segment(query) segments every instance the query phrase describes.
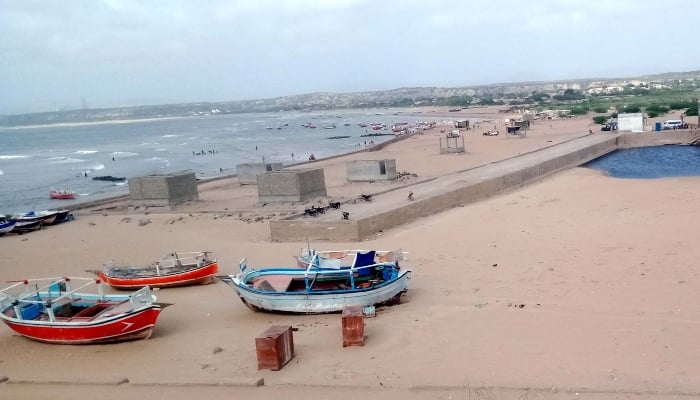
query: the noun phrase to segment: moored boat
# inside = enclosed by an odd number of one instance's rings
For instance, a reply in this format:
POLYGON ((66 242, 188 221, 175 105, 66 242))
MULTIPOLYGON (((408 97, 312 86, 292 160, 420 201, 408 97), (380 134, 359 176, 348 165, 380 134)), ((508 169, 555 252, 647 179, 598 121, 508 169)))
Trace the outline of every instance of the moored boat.
POLYGON ((150 337, 163 305, 157 303, 149 288, 145 287, 131 294, 104 294, 101 281, 94 279, 67 277, 59 278, 31 279, 17 282, 0 291, 0 318, 13 330, 23 336, 42 342, 61 344, 88 344, 114 342, 139 339, 146 339, 150 337))
POLYGON ((147 266, 121 266, 112 261, 106 264, 102 270, 90 271, 94 273, 111 286, 118 289, 132 289, 147 286, 154 288, 161 288, 205 284, 211 283, 214 277, 218 272, 218 264, 216 259, 210 258, 211 252, 195 252, 177 253, 173 252, 168 254, 160 260, 147 266))
POLYGON ((63 189, 61 190, 52 190, 49 192, 51 200, 52 199, 74 199, 75 195, 73 191, 63 189))
POLYGON ((399 261, 380 261, 375 259, 376 251, 354 253, 352 264, 345 266, 321 267, 313 258, 305 267, 248 269, 245 257, 240 264, 240 272, 222 279, 231 286, 245 305, 254 310, 290 313, 325 313, 342 311, 346 306, 359 306, 378 305, 398 303, 402 294, 407 291, 411 270, 400 267, 399 261))

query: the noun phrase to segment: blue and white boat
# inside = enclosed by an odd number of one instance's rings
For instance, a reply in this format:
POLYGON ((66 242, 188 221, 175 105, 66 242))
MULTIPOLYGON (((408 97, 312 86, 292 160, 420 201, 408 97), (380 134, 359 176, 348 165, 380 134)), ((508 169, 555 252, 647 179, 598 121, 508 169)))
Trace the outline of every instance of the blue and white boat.
POLYGON ((353 306, 387 305, 399 303, 401 295, 407 291, 411 270, 398 265, 401 257, 390 258, 385 256, 378 259, 376 251, 357 251, 352 254, 353 261, 348 265, 336 265, 322 266, 312 259, 318 259, 320 253, 311 254, 312 260, 303 268, 298 267, 249 269, 245 257, 240 263, 240 272, 224 279, 234 290, 246 306, 257 311, 310 314, 340 312, 346 307, 353 306))
POLYGON ((16 221, 9 221, 4 218, 5 217, 0 217, 0 235, 2 235, 8 233, 13 230, 16 224, 16 221))

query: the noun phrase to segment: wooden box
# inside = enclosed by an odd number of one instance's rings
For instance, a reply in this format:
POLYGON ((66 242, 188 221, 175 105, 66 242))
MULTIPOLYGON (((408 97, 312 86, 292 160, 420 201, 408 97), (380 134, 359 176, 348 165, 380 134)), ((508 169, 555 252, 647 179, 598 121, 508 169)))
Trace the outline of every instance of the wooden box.
POLYGON ((258 370, 263 369, 269 369, 275 371, 279 370, 294 357, 294 350, 292 326, 272 326, 255 339, 258 364, 258 370))
POLYGON ((342 314, 343 347, 352 346, 364 346, 364 320, 363 307, 359 306, 344 307, 342 314))

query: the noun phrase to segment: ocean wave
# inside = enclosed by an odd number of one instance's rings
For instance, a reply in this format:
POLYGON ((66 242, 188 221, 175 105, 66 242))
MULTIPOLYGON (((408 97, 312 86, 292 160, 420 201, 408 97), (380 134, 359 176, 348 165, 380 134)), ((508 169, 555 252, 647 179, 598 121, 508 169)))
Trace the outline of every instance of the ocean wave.
POLYGON ((66 157, 53 157, 48 160, 52 161, 52 164, 64 164, 81 163, 86 161, 82 159, 81 159, 66 157))
POLYGON ((75 151, 75 154, 94 154, 98 152, 97 150, 79 150, 75 151))
POLYGON ((124 157, 132 157, 137 156, 140 154, 133 152, 128 152, 116 151, 111 153, 111 155, 115 156, 124 157))
POLYGON ((92 168, 92 172, 93 171, 103 170, 105 167, 105 165, 100 163, 98 163, 92 168))
POLYGON ((166 138, 179 137, 184 135, 169 134, 166 134, 161 136, 162 138, 166 138))
POLYGON ((159 143, 155 142, 144 142, 140 144, 141 146, 148 145, 156 145, 159 143))
POLYGON ((1 169, 0 171, 0 175, 4 175, 4 173, 1 169))
POLYGON ((161 162, 163 163, 165 167, 170 166, 170 163, 168 159, 166 159, 159 157, 152 157, 148 159, 145 161, 157 162, 161 162))
POLYGON ((156 149, 153 151, 158 152, 165 152, 169 150, 162 148, 160 149, 156 149))
POLYGON ((0 160, 4 160, 17 159, 29 158, 29 156, 23 155, 0 155, 0 160))

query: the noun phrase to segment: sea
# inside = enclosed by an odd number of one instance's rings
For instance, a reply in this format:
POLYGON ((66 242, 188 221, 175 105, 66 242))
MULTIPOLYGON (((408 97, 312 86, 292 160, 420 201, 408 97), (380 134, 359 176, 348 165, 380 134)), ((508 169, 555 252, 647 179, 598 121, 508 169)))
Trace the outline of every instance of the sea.
POLYGON ((586 167, 602 171, 613 177, 631 179, 651 179, 673 177, 700 176, 700 147, 683 145, 664 145, 662 146, 654 146, 616 150, 586 164, 586 167))
POLYGON ((208 179, 234 174, 236 165, 254 162, 281 162, 286 165, 307 161, 311 153, 317 159, 351 152, 392 139, 392 135, 361 137, 366 134, 379 133, 391 134, 391 125, 400 122, 415 124, 420 121, 429 122, 439 119, 372 110, 319 112, 288 112, 257 114, 235 114, 94 124, 83 124, 12 128, 0 128, 0 214, 11 214, 39 210, 60 208, 128 193, 128 183, 92 180, 99 176, 126 178, 185 171, 195 172, 198 179, 208 179), (51 200, 48 192, 53 189, 73 190, 77 198, 73 200, 51 200), (387 130, 372 131, 370 124, 386 124, 387 130), (369 127, 359 127, 362 122, 369 127), (315 129, 303 125, 314 125, 315 129))

